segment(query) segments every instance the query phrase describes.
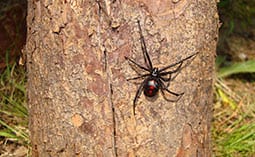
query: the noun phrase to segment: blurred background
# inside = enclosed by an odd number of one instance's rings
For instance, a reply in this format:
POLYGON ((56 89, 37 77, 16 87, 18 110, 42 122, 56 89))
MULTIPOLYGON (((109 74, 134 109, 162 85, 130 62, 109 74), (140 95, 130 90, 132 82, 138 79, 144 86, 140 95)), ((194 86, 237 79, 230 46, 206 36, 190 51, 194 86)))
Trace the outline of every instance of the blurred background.
MULTIPOLYGON (((214 86, 214 111, 212 127, 211 126, 213 156, 218 157, 255 157, 255 0, 221 0, 218 4, 218 9, 221 25, 217 50, 215 85, 214 86)), ((27 0, 0 0, 0 157, 6 157, 13 156, 17 157, 30 156, 30 145, 28 127, 28 113, 26 107, 26 94, 25 90, 26 76, 25 61, 22 49, 26 40, 26 24, 27 0)))

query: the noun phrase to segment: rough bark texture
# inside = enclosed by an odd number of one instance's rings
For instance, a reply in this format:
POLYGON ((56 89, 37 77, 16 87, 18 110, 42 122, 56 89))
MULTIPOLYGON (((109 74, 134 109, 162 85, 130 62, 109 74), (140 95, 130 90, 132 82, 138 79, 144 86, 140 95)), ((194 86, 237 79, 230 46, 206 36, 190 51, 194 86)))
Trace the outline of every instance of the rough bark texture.
MULTIPOLYGON (((111 0, 90 0, 78 1, 68 0, 64 1, 30 0, 28 4, 28 15, 27 19, 28 31, 26 50, 27 54, 28 80, 28 90, 31 138, 33 151, 33 156, 87 156, 176 156, 180 157, 205 156, 210 156, 210 136, 209 138, 212 103, 212 88, 214 76, 214 64, 218 27, 218 18, 215 1, 211 0, 111 0), (178 102, 171 103, 164 100, 161 94, 154 100, 148 100, 142 95, 138 101, 135 117, 132 111, 133 101, 138 85, 125 81, 136 74, 124 58, 127 55, 143 65, 143 59, 136 20, 140 20, 146 44, 154 65, 161 67, 168 65, 192 54, 199 52, 195 59, 187 61, 181 71, 171 83, 169 89, 176 92, 186 92, 178 102)), ((143 81, 138 79, 137 83, 143 81)))

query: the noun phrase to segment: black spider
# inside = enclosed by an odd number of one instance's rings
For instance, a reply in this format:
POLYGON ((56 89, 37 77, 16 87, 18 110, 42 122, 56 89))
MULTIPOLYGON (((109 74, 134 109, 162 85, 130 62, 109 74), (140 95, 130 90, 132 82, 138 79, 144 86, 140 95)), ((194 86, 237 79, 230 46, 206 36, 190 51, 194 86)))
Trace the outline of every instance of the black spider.
POLYGON ((182 69, 181 68, 182 65, 184 61, 189 59, 196 55, 197 53, 191 55, 175 63, 169 65, 160 69, 156 67, 153 66, 147 51, 146 45, 144 39, 139 21, 137 21, 139 29, 141 45, 142 50, 146 67, 143 66, 137 63, 133 60, 125 56, 126 61, 127 60, 141 69, 147 72, 148 73, 143 74, 139 74, 139 76, 127 79, 127 81, 132 80, 141 79, 139 78, 144 78, 144 80, 139 87, 136 93, 136 95, 133 102, 133 112, 135 116, 135 112, 136 102, 141 94, 142 90, 144 91, 144 95, 148 97, 153 97, 158 93, 159 89, 160 89, 163 96, 165 100, 173 102, 177 102, 184 93, 176 93, 169 90, 168 87, 170 83, 172 74, 177 72, 182 69), (173 100, 166 98, 164 91, 165 93, 165 91, 179 98, 175 99, 177 100, 173 100), (175 70, 170 71, 166 71, 170 68, 173 67, 176 66, 175 70))

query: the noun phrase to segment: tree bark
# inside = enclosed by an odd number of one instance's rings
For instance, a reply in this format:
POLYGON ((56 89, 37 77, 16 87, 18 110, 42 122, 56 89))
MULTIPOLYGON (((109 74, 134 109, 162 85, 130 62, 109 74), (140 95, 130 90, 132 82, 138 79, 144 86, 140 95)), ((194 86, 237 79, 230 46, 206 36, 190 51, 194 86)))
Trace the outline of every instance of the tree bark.
POLYGON ((175 0, 171 1, 161 0, 92 0, 78 1, 68 0, 64 1, 30 0, 28 4, 28 15, 27 19, 28 31, 26 47, 27 55, 28 82, 27 86, 30 117, 30 125, 32 149, 33 156, 127 156, 176 156, 180 157, 203 156, 210 156, 211 152, 210 145, 210 126, 212 111, 212 89, 214 78, 214 65, 218 28, 218 18, 215 0, 175 0), (123 57, 128 56, 140 64, 144 65, 137 22, 140 21, 148 52, 152 59, 153 65, 160 68, 169 65, 197 52, 195 59, 185 61, 182 69, 170 83, 170 90, 178 93, 185 92, 178 102, 167 102, 160 93, 154 100, 149 100, 143 95, 138 99, 135 117, 132 111, 133 102, 138 86, 143 80, 138 80, 133 83, 125 80, 137 74, 123 57))

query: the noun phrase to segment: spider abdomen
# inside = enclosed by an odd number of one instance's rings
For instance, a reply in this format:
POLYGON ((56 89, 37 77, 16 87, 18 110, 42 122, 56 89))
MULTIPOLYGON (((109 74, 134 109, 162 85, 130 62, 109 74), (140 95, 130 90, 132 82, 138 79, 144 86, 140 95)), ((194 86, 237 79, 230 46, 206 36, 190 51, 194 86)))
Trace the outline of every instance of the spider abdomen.
POLYGON ((159 85, 157 81, 153 78, 149 79, 148 79, 144 86, 144 95, 148 97, 153 97, 157 94, 159 89, 159 85))

